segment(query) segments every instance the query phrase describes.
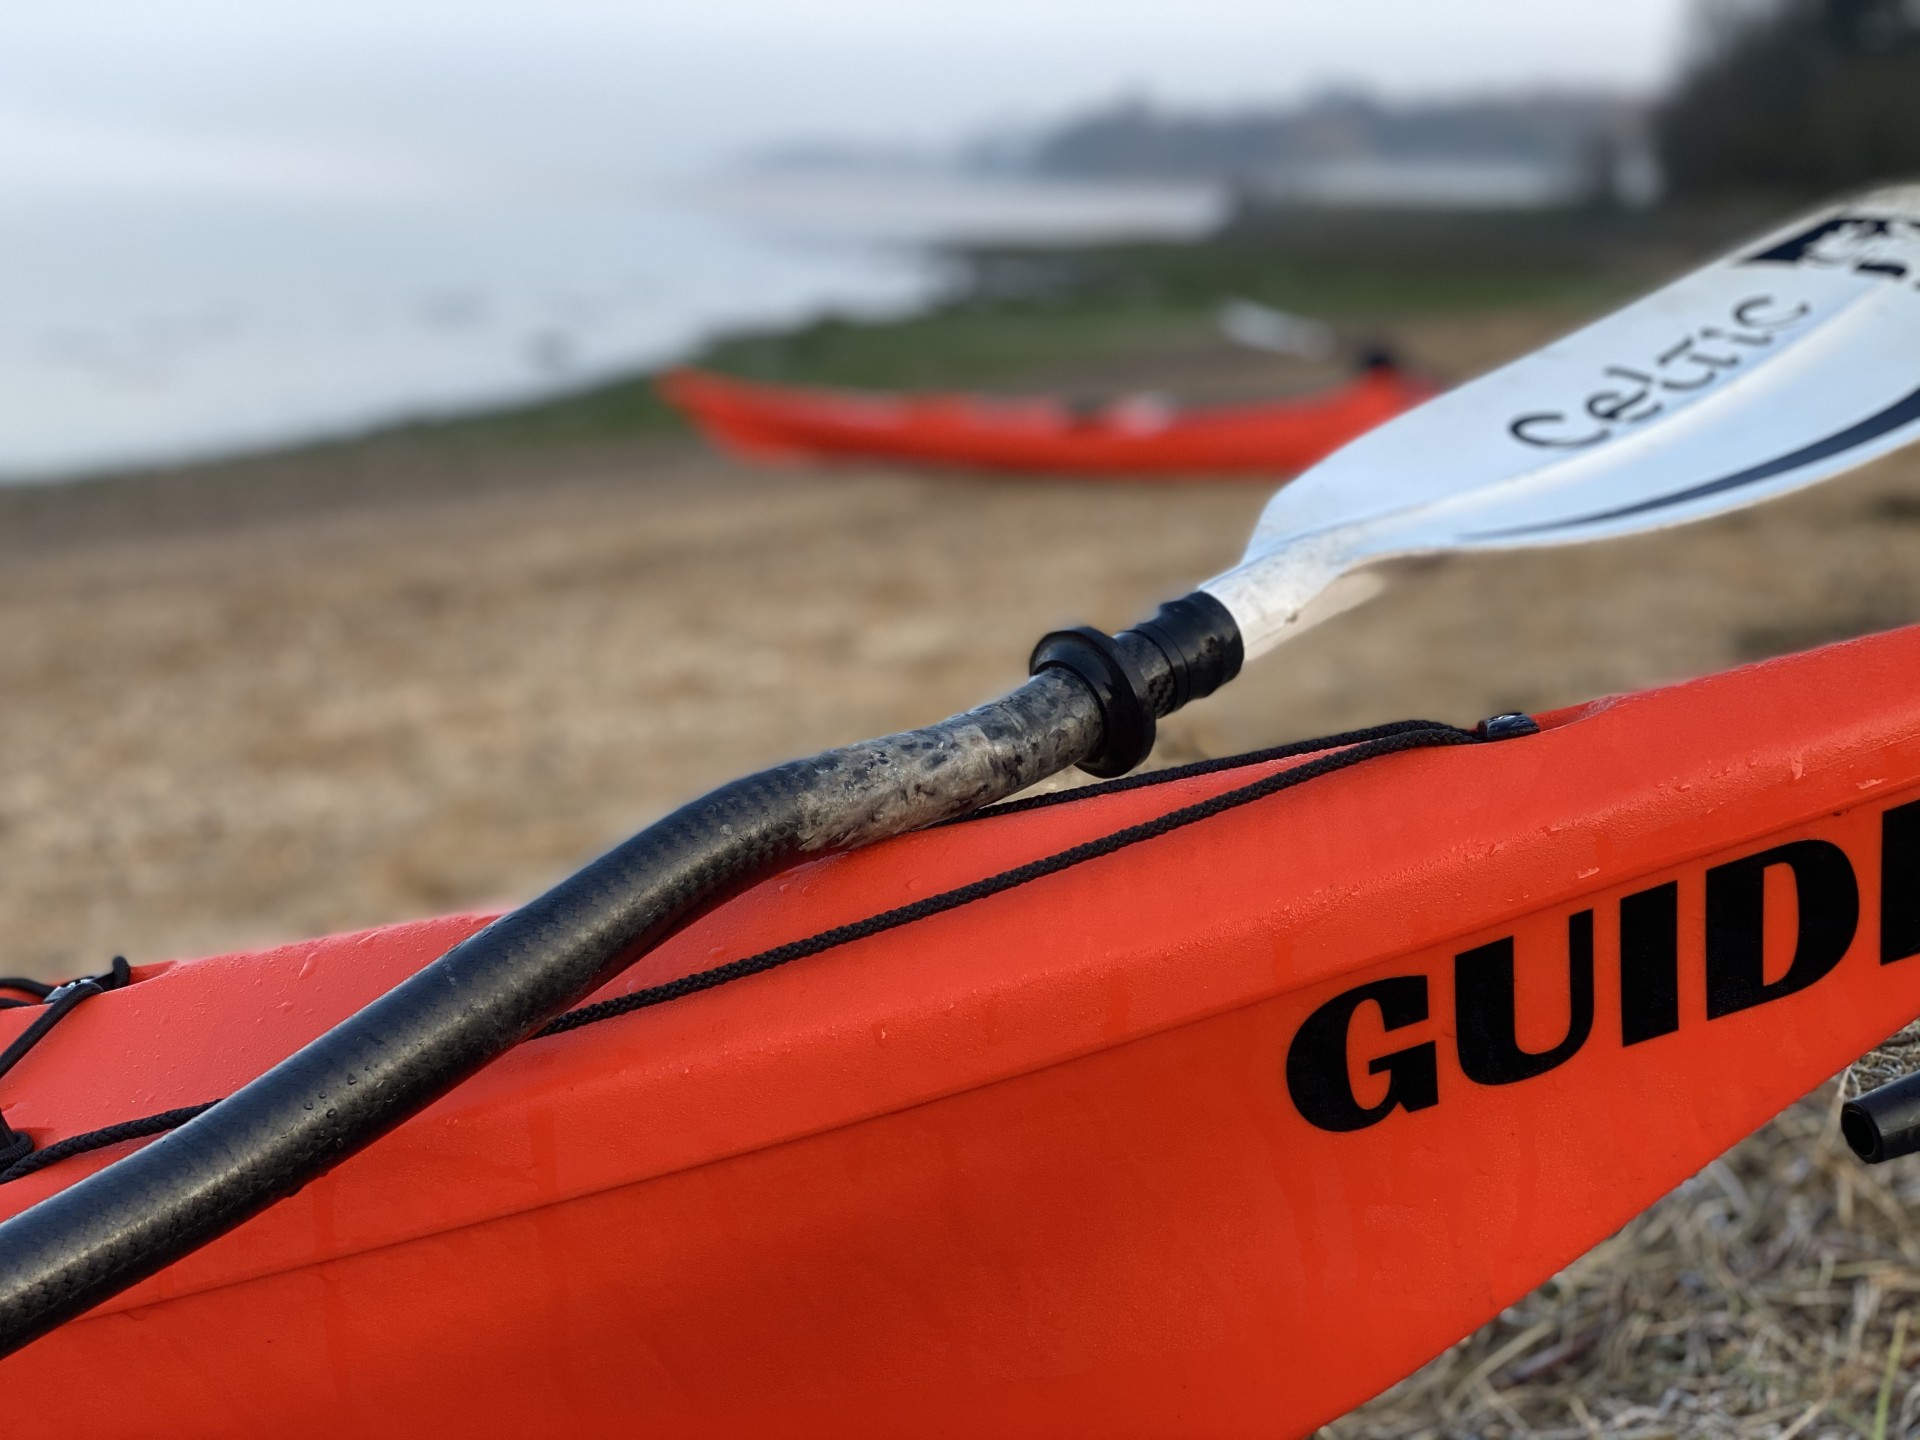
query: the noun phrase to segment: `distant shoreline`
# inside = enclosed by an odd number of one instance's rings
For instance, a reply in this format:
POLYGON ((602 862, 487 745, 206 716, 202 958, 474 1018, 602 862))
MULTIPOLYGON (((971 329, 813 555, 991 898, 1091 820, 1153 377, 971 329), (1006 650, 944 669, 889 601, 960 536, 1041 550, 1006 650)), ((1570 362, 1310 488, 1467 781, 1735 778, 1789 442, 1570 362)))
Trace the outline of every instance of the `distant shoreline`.
MULTIPOLYGON (((947 248, 953 282, 913 307, 861 319, 835 315, 732 331, 693 346, 682 360, 763 379, 880 388, 1053 388, 1067 383, 1105 358, 1187 344, 1209 335, 1220 298, 1244 294, 1345 324, 1358 337, 1377 315, 1608 299, 1750 227, 1747 211, 1597 217, 1578 212, 1390 214, 1307 210, 1256 218, 1202 240, 947 248)), ((318 458, 333 466, 356 454, 402 447, 474 457, 498 447, 664 440, 687 432, 653 391, 656 363, 523 400, 508 399, 150 463, 0 477, 0 525, 48 502, 30 502, 32 493, 180 483, 182 476, 257 475, 318 458)))
POLYGON ((121 470, 213 461, 290 445, 333 443, 402 426, 438 425, 565 400, 705 348, 714 336, 746 328, 779 329, 828 313, 884 319, 909 314, 941 298, 940 250, 980 234, 1065 245, 1105 236, 1191 235, 1218 225, 1224 205, 1217 188, 1196 196, 1109 182, 805 183, 769 177, 723 184, 665 184, 612 205, 553 200, 494 214, 447 201, 329 212, 311 224, 283 208, 161 194, 107 215, 54 208, 5 252, 20 292, 0 317, 0 484, 53 483, 121 470), (65 242, 99 230, 152 230, 169 238, 106 274, 85 247, 65 242))

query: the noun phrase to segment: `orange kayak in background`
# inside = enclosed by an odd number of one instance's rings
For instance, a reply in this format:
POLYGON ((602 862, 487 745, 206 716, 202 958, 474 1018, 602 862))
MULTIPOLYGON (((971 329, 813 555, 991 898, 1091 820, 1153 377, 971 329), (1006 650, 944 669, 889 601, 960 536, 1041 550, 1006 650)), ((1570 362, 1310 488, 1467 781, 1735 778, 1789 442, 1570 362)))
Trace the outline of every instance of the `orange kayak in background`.
MULTIPOLYGON (((1431 750, 1347 737, 1315 752, 1217 762, 1006 809, 801 866, 740 895, 651 953, 597 998, 605 1003, 758 954, 756 974, 532 1040, 298 1194, 4 1362, 11 1393, 51 1397, 9 1409, 9 1440, 288 1436, 1302 1434, 1368 1398, 1489 1318, 1920 1011, 1920 627, 1551 715, 1511 740, 1425 726, 1431 750)), ((458 916, 254 953, 136 967, 131 983, 80 1003, 5 1079, 4 1114, 44 1158, 75 1135, 214 1099, 253 1077, 485 923, 458 916)), ((138 1144, 130 1138, 0 1183, 0 1213, 13 1214, 138 1144)), ((31 1024, 37 1006, 0 1011, 0 1046, 31 1024)))
POLYGON ((1267 477, 1300 472, 1356 437, 1434 395, 1436 388, 1389 366, 1377 366, 1330 390, 1255 404, 1179 409, 1153 397, 1133 397, 1089 412, 1052 398, 1007 399, 958 394, 895 395, 750 382, 695 369, 677 369, 659 379, 660 392, 717 444, 744 457, 767 461, 879 460, 925 466, 1091 478, 1241 475, 1267 477))

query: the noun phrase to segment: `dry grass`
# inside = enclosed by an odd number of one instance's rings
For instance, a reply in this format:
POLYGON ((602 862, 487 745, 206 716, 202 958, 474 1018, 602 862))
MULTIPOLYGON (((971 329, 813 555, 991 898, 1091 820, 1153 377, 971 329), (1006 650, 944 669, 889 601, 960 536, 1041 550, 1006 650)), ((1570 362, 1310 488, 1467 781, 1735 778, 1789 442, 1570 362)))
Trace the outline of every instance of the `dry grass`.
POLYGON ((1920 1067, 1920 1026, 1915 1026, 1761 1130, 1520 1302, 1377 1400, 1321 1431, 1325 1440, 1418 1440, 1422 1437, 1661 1440, 1665 1437, 1753 1437, 1757 1440, 1908 1437, 1920 1434, 1920 1168, 1910 1163, 1868 1168, 1854 1158, 1838 1135, 1839 1098, 1920 1067))

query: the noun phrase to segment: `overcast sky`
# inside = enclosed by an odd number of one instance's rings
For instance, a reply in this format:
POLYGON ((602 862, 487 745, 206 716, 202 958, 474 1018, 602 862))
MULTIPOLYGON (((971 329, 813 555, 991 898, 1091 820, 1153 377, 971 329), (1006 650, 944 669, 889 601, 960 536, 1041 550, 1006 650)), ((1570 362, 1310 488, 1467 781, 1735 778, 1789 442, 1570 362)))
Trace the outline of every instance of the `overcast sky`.
POLYGON ((610 177, 699 167, 759 145, 799 137, 935 145, 981 129, 1037 121, 1130 91, 1197 106, 1287 98, 1339 83, 1407 96, 1568 83, 1652 90, 1670 73, 1683 39, 1690 0, 870 0, 308 0, 7 0, 0 8, 0 183, 16 172, 111 166, 132 172, 176 162, 272 170, 277 155, 301 153, 314 174, 461 156, 610 177))

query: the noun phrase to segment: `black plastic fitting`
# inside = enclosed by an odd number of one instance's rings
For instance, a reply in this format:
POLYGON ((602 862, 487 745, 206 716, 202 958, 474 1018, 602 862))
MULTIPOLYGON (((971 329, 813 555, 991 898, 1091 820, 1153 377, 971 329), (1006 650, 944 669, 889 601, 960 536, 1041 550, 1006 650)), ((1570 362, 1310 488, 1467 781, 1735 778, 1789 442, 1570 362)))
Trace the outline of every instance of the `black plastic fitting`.
POLYGON ((1063 667, 1083 681, 1095 697, 1102 718, 1103 738, 1100 748, 1078 766, 1099 779, 1128 774, 1150 755, 1157 736, 1157 719, 1210 694, 1236 676, 1244 660, 1244 643, 1229 610, 1211 595, 1199 591, 1161 606, 1155 617, 1115 637, 1088 626, 1053 632, 1041 638, 1030 659, 1030 674, 1063 667))
POLYGON ((1859 1159, 1872 1165, 1920 1151, 1920 1075, 1914 1073, 1846 1102, 1841 1111, 1842 1136, 1859 1159))
POLYGON ((1102 738, 1099 750, 1079 763, 1079 768, 1104 779, 1123 775, 1145 760, 1155 744, 1157 729, 1146 677, 1116 639, 1090 626, 1045 634, 1031 656, 1029 674, 1037 675, 1051 668, 1065 668, 1084 682, 1093 694, 1101 716, 1102 738))
POLYGON ((1501 740, 1527 737, 1540 733, 1540 726, 1532 716, 1524 712, 1515 711, 1498 714, 1482 720, 1475 728, 1475 732, 1486 740, 1501 740))
POLYGON ((1193 700, 1205 698, 1238 675, 1244 660, 1244 646, 1236 621, 1220 601, 1203 591, 1163 604, 1153 619, 1134 626, 1131 632, 1148 638, 1167 659, 1173 690, 1171 701, 1158 713, 1169 714, 1193 700))

